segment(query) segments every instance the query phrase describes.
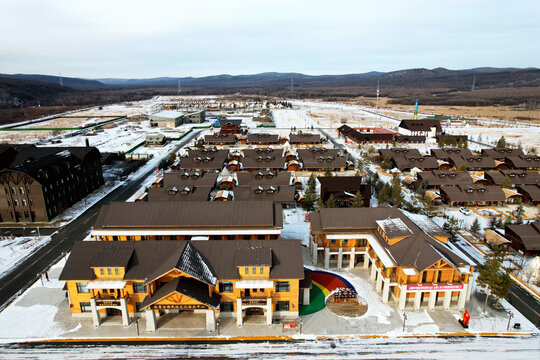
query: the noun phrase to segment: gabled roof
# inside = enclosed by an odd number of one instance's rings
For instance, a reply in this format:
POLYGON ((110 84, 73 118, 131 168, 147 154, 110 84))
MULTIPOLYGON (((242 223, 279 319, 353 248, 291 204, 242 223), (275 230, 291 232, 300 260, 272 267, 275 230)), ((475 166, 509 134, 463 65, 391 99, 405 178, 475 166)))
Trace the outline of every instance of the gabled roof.
POLYGON ((505 225, 505 235, 507 235, 508 229, 512 231, 519 239, 525 248, 525 249, 529 251, 534 250, 540 250, 540 240, 539 221, 530 224, 512 225, 505 225))
POLYGON ((291 133, 289 137, 290 139, 289 143, 294 144, 312 144, 319 143, 321 142, 321 138, 320 134, 310 133, 297 133, 295 134, 291 133))
POLYGON ((185 295, 201 303, 217 309, 219 307, 221 300, 221 295, 213 292, 211 298, 209 295, 208 287, 195 279, 184 277, 177 277, 162 285, 151 297, 147 296, 142 302, 141 307, 143 309, 175 293, 185 295))
POLYGON ((243 248, 238 248, 236 255, 236 266, 272 266, 272 249, 267 247, 247 247, 243 248))
POLYGON ((493 201, 502 202, 506 200, 503 190, 498 186, 486 186, 474 184, 470 185, 459 185, 455 186, 441 185, 441 194, 446 194, 450 202, 471 202, 478 201, 482 202, 486 201, 493 202, 493 201))
POLYGON ((170 186, 175 186, 179 188, 182 188, 186 186, 207 187, 214 187, 219 174, 216 172, 199 171, 189 170, 181 170, 179 171, 164 173, 163 178, 163 184, 165 187, 170 186))
POLYGON ((103 230, 112 229, 145 229, 149 230, 158 229, 164 230, 177 229, 226 228, 236 227, 240 229, 245 228, 269 228, 281 227, 281 221, 276 219, 276 214, 274 206, 271 201, 265 202, 240 201, 219 203, 204 201, 178 202, 174 201, 159 201, 157 202, 114 202, 103 206, 98 215, 94 228, 103 230))
POLYGON ((240 278, 236 261, 237 252, 243 248, 267 248, 272 249, 272 256, 270 274, 270 279, 302 279, 304 275, 302 261, 302 248, 300 240, 239 240, 229 241, 217 240, 195 241, 173 240, 171 241, 116 241, 112 242, 98 241, 79 241, 75 243, 59 279, 85 281, 93 280, 95 276, 93 269, 95 255, 100 253, 104 248, 133 249, 133 254, 125 273, 124 280, 150 281, 166 274, 178 266, 184 271, 196 276, 199 280, 204 278, 209 284, 213 275, 218 280, 232 280, 240 278), (184 255, 184 251, 188 242, 191 247, 184 255), (208 269, 202 268, 200 264, 206 264, 208 269))
POLYGON ((437 132, 442 131, 441 125, 439 120, 431 119, 421 119, 417 120, 411 119, 405 119, 400 121, 399 127, 405 129, 412 131, 431 131, 431 127, 435 127, 437 132))
POLYGON ((533 185, 522 185, 518 186, 519 191, 528 195, 531 200, 531 201, 536 202, 540 201, 540 186, 537 184, 533 185))
POLYGON ((452 266, 457 267, 461 265, 471 265, 468 259, 463 258, 448 244, 436 240, 431 236, 440 236, 444 231, 434 224, 420 228, 410 219, 398 209, 390 207, 381 207, 377 208, 323 208, 316 212, 310 213, 311 231, 317 233, 335 234, 358 233, 371 233, 378 242, 378 247, 388 255, 396 265, 404 267, 414 267, 420 272, 442 259, 446 261, 452 266), (411 232, 410 236, 392 245, 388 244, 376 230, 378 220, 384 220, 389 218, 401 220, 411 232))

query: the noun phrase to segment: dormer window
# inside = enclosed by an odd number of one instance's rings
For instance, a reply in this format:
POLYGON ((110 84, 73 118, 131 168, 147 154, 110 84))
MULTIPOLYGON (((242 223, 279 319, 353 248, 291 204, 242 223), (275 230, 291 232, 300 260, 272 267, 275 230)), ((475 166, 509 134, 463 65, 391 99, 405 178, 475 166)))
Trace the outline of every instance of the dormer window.
POLYGON ((468 193, 472 193, 474 190, 471 188, 467 188, 466 191, 468 193))
POLYGON ((183 179, 185 179, 189 178, 189 173, 186 172, 182 174, 181 177, 183 179))
POLYGON ((455 178, 456 176, 456 174, 454 173, 452 173, 450 174, 449 175, 450 178, 455 178))
POLYGON ((255 195, 256 194, 261 194, 263 192, 263 188, 260 186, 258 187, 254 190, 255 195))
POLYGON ((263 178, 263 176, 264 176, 262 172, 258 172, 256 175, 256 178, 263 178))
POLYGON ((525 173, 521 173, 520 175, 519 173, 519 177, 524 177, 527 175, 525 173))
POLYGON ((445 178, 446 176, 447 175, 443 173, 438 176, 441 178, 445 178))
POLYGON ((259 156, 260 157, 257 157, 256 161, 258 162, 262 162, 263 160, 263 158, 259 156))
POLYGON ((513 173, 508 174, 509 177, 515 177, 515 174, 513 173))
POLYGON ((324 160, 324 158, 322 157, 318 157, 317 160, 319 162, 323 162, 324 160))
POLYGON ((480 158, 476 158, 477 163, 478 162, 481 162, 482 159, 480 158))
POLYGON ((424 160, 424 158, 419 158, 418 160, 419 162, 423 162, 424 160))
POLYGON ((479 187, 478 192, 484 193, 485 192, 485 188, 480 188, 479 187))
POLYGON ((474 159, 472 158, 468 158, 469 163, 470 162, 473 162, 474 159))

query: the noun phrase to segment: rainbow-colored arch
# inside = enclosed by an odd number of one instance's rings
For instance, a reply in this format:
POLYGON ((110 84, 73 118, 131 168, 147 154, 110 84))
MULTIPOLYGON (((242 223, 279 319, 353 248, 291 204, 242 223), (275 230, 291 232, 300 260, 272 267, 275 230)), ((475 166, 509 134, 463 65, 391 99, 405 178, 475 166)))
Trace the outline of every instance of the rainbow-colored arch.
POLYGON ((321 310, 326 306, 326 297, 334 290, 338 288, 349 288, 356 291, 353 285, 343 277, 335 273, 326 271, 316 270, 312 270, 312 282, 313 286, 311 290, 310 299, 310 305, 302 305, 300 308, 300 315, 302 316, 312 314, 321 310))

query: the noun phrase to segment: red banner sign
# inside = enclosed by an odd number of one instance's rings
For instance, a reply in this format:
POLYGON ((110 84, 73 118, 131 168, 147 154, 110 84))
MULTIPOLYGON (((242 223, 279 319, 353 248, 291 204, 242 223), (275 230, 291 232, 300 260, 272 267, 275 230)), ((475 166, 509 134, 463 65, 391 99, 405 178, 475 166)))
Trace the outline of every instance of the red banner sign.
POLYGON ((454 290, 459 290, 463 289, 463 284, 455 284, 451 285, 447 284, 446 285, 442 284, 438 284, 434 285, 408 285, 407 287, 407 291, 433 291, 454 290))

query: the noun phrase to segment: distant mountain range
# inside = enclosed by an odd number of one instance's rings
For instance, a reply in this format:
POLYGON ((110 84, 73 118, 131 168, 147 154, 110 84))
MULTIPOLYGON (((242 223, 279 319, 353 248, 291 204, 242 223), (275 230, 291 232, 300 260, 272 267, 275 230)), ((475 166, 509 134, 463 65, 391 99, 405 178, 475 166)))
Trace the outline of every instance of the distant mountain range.
MULTIPOLYGON (((402 70, 389 72, 371 72, 356 74, 330 75, 308 75, 300 73, 286 73, 270 72, 248 75, 230 75, 226 74, 202 77, 161 77, 140 79, 134 78, 115 78, 87 79, 67 77, 61 77, 62 84, 69 87, 80 88, 121 87, 158 87, 177 88, 179 80, 182 88, 232 89, 255 88, 266 88, 287 90, 290 86, 292 80, 294 87, 316 88, 321 87, 373 87, 379 79, 381 85, 381 90, 388 86, 409 87, 420 86, 426 88, 441 88, 461 90, 471 87, 476 75, 476 88, 507 87, 540 86, 540 69, 534 68, 497 68, 483 67, 464 70, 451 70, 443 68, 427 69, 423 68, 402 70)), ((0 77, 4 77, 60 84, 60 76, 33 74, 0 74, 0 77)))

